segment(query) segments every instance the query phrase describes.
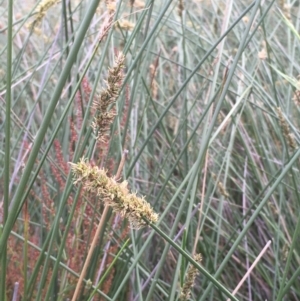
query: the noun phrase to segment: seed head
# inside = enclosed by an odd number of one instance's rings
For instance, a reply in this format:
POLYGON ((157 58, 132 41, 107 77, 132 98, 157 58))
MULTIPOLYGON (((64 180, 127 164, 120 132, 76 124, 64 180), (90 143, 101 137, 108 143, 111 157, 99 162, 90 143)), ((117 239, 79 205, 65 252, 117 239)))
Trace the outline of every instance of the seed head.
MULTIPOLYGON (((180 295, 180 300, 185 301, 189 299, 191 292, 191 290, 194 285, 196 277, 197 276, 199 272, 197 268, 195 266, 191 265, 188 270, 186 278, 180 295)), ((199 264, 202 260, 202 258, 201 254, 196 254, 194 257, 195 261, 199 264)))
POLYGON ((143 198, 138 197, 135 193, 130 193, 127 187, 128 183, 125 181, 119 183, 113 178, 107 177, 106 171, 95 166, 92 166, 82 158, 77 164, 70 163, 75 179, 74 183, 82 183, 85 190, 94 193, 102 199, 105 204, 111 206, 114 211, 119 213, 124 217, 128 218, 133 227, 138 229, 146 226, 148 222, 156 223, 158 219, 158 215, 154 212, 149 203, 143 198))

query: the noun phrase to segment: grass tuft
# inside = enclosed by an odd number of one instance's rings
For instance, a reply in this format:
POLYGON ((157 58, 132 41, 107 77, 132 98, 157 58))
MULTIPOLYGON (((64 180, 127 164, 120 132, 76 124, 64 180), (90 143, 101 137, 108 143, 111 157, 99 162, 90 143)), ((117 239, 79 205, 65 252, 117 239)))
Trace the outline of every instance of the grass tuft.
POLYGON ((152 301, 173 300, 236 300, 300 301, 299 274, 300 197, 299 192, 300 93, 299 74, 300 7, 298 1, 204 0, 200 1, 106 0, 61 0, 9 0, 0 4, 0 194, 0 270, 0 300, 53 300, 57 301, 138 300, 152 301))

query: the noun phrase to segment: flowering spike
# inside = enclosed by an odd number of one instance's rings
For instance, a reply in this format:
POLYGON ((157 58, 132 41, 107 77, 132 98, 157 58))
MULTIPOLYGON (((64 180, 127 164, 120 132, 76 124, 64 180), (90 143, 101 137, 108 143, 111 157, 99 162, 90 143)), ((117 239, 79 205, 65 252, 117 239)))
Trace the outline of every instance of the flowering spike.
POLYGON ((123 71, 125 56, 121 53, 115 58, 115 66, 109 69, 109 73, 108 78, 106 82, 107 88, 101 92, 100 97, 93 103, 93 107, 98 111, 95 116, 92 125, 92 127, 98 141, 105 141, 105 136, 108 131, 113 120, 116 114, 108 107, 115 102, 120 92, 120 87, 124 78, 123 71))
MULTIPOLYGON (((180 295, 180 300, 185 301, 189 299, 191 293, 191 289, 194 285, 195 279, 197 275, 199 272, 198 270, 195 266, 191 265, 188 270, 186 278, 180 295)), ((198 263, 202 262, 202 258, 201 254, 197 254, 194 256, 194 260, 198 263)))
POLYGON ((138 197, 135 193, 129 193, 127 186, 127 182, 117 183, 115 179, 108 177, 105 170, 101 169, 96 166, 92 166, 82 158, 77 164, 70 163, 75 179, 74 183, 82 183, 85 190, 92 192, 101 197, 106 204, 112 207, 112 209, 128 219, 134 228, 138 229, 143 227, 147 224, 146 220, 152 223, 156 223, 158 219, 158 215, 154 212, 149 203, 143 198, 138 197))

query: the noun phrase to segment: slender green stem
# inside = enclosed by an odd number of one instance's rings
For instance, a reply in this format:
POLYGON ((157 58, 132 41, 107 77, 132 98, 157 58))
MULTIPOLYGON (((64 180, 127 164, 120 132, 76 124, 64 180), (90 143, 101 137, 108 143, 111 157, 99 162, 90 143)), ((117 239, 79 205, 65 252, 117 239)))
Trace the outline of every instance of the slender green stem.
POLYGON ((87 30, 100 1, 101 0, 93 0, 91 3, 81 24, 74 42, 73 46, 67 59, 50 101, 49 105, 40 128, 38 132, 31 151, 21 179, 14 197, 14 202, 10 214, 4 227, 2 235, 0 239, 0 258, 2 258, 5 247, 5 245, 16 218, 16 214, 20 206, 27 183, 33 168, 41 146, 43 142, 44 138, 57 104, 60 98, 61 93, 68 78, 77 55, 85 36, 87 30))
POLYGON ((93 300, 92 299, 95 294, 96 294, 98 289, 100 289, 100 287, 104 281, 105 279, 108 275, 112 268, 115 264, 119 258, 123 251, 127 246, 129 242, 129 239, 127 239, 124 244, 123 244, 121 248, 114 259, 109 266, 101 278, 98 283, 95 287, 95 288, 91 294, 88 300, 87 301, 93 300))
MULTIPOLYGON (((11 108, 12 90, 11 86, 12 80, 12 55, 13 35, 12 31, 13 25, 13 0, 8 0, 8 18, 7 41, 7 59, 6 82, 6 94, 5 99, 6 103, 5 118, 5 153, 4 176, 4 191, 3 214, 3 225, 7 225, 8 215, 8 211, 10 199, 9 192, 10 170, 11 154, 10 156, 11 133, 11 108)), ((3 245, 3 257, 0 257, 1 266, 0 289, 0 300, 5 300, 6 296, 6 276, 7 260, 6 256, 7 252, 7 239, 5 239, 3 245)), ((1 233, 2 238, 3 233, 1 233)))
POLYGON ((153 224, 148 225, 152 228, 162 237, 173 247, 188 261, 196 267, 200 272, 202 274, 213 284, 229 298, 234 301, 238 301, 238 299, 231 294, 221 283, 217 281, 215 277, 213 276, 205 269, 198 263, 194 260, 192 256, 191 256, 172 240, 169 235, 166 234, 153 224))
POLYGON ((253 6, 254 2, 252 4, 247 7, 247 8, 228 29, 224 33, 213 45, 206 53, 183 83, 164 110, 155 124, 150 131, 144 143, 140 149, 138 154, 135 157, 127 171, 129 175, 130 174, 135 165, 147 144, 150 138, 153 134, 157 127, 163 119, 167 113, 178 97, 188 84, 193 76, 196 74, 202 65, 212 53, 220 42, 225 38, 228 34, 240 21, 253 6))
MULTIPOLYGON (((287 163, 282 171, 276 179, 274 183, 269 189, 266 193, 265 197, 261 200, 260 204, 257 207, 239 235, 234 242, 231 248, 225 257, 222 263, 217 270, 215 274, 216 279, 219 277, 229 259, 237 248, 240 243, 259 214, 274 191, 281 182, 285 176, 293 166, 298 159, 300 155, 300 148, 292 157, 290 161, 288 162, 287 163)), ((205 298, 211 288, 211 285, 209 285, 203 294, 201 300, 205 300, 205 298)))
POLYGON ((295 231, 294 232, 292 240, 292 245, 291 243, 290 248, 286 264, 284 271, 283 277, 281 282, 280 287, 276 301, 281 301, 292 285, 300 274, 300 267, 296 270, 291 278, 285 286, 285 281, 287 276, 288 270, 290 267, 291 262, 295 247, 300 244, 299 243, 300 227, 300 218, 298 218, 295 231))

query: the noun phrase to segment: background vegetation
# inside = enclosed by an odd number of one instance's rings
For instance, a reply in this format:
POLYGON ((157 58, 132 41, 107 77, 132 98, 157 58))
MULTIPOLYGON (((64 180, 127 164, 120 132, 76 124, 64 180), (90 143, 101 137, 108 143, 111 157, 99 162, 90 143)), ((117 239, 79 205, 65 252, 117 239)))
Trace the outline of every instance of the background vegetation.
POLYGON ((299 79, 300 13, 298 1, 171 0, 159 1, 125 0, 115 1, 83 0, 1 1, 0 6, 0 193, 1 197, 0 258, 0 300, 199 300, 300 300, 300 273, 299 234, 300 228, 299 167, 300 85, 299 79), (94 167, 104 168, 110 177, 116 174, 122 158, 126 160, 121 172, 122 180, 127 179, 130 190, 145 198, 159 216, 158 221, 140 229, 133 228, 127 219, 105 206, 102 198, 84 188, 80 180, 76 186, 69 162, 77 163, 82 156, 94 167), (107 80, 120 52, 126 56, 116 92, 116 102, 106 109, 115 116, 106 137, 97 142, 91 124, 99 112, 94 105, 108 86, 107 80), (75 294, 76 284, 80 290, 75 294))

